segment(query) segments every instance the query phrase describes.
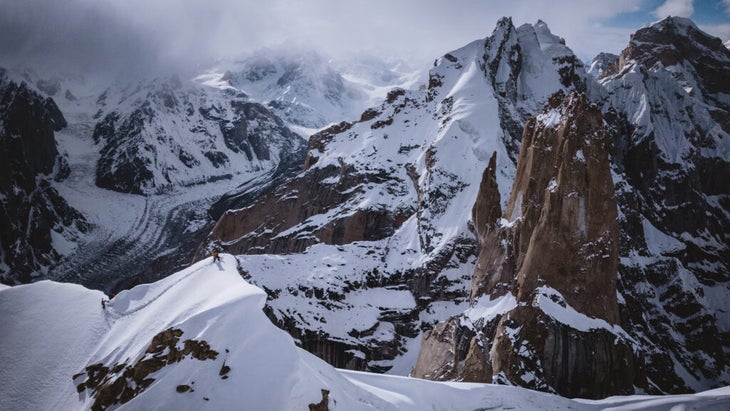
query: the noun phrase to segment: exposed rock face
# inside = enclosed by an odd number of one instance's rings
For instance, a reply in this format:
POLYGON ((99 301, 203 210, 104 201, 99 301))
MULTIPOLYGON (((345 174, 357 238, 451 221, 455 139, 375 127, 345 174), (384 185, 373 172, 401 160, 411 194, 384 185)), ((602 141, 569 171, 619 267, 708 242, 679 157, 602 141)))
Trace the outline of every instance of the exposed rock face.
POLYGON ((321 242, 325 244, 344 244, 364 240, 369 241, 382 239, 390 235, 409 216, 405 213, 393 215, 386 210, 358 210, 351 214, 335 219, 305 235, 299 230, 287 235, 280 234, 311 217, 326 211, 346 202, 362 192, 366 184, 379 181, 379 176, 357 176, 352 168, 343 165, 342 167, 330 167, 316 170, 278 190, 269 193, 257 201, 254 206, 225 213, 218 222, 212 232, 213 238, 226 243, 226 249, 234 254, 253 253, 270 253, 281 254, 304 251, 310 245, 321 242), (327 179, 337 179, 336 183, 331 184, 321 183, 327 179), (281 195, 285 192, 291 195, 281 195))
POLYGON ((45 98, 24 82, 18 84, 7 77, 4 69, 0 69, 0 159, 0 213, 0 280, 5 283, 29 282, 34 274, 40 272, 57 261, 60 256, 53 246, 53 236, 72 236, 87 229, 86 222, 76 210, 72 209, 51 185, 53 179, 63 179, 68 173, 68 166, 57 148, 54 133, 67 125, 65 119, 51 98, 45 98))
POLYGON ((526 125, 516 177, 504 217, 515 224, 516 239, 515 252, 518 303, 529 303, 536 288, 547 285, 557 290, 576 310, 591 317, 604 319, 612 325, 618 322, 618 309, 615 295, 618 241, 617 209, 609 164, 606 137, 603 131, 603 121, 598 107, 589 107, 586 97, 573 94, 560 103, 559 98, 550 101, 548 110, 526 125))
MULTIPOLYGON (((574 94, 564 97, 559 94, 552 98, 544 112, 528 122, 525 128, 514 185, 503 218, 498 222, 493 214, 487 226, 473 279, 470 310, 425 334, 414 375, 427 378, 484 381, 503 378, 517 384, 570 396, 595 397, 632 392, 635 382, 633 350, 627 335, 617 326, 619 315, 616 294, 618 247, 617 209, 602 118, 598 107, 590 105, 584 95, 574 94), (593 326, 586 327, 582 320, 574 322, 563 312, 575 312, 593 326), (480 309, 488 314, 479 316, 480 309)), ((477 204, 491 194, 480 192, 477 204)), ((488 191, 495 187, 481 185, 488 191)))
POLYGON ((484 238, 489 231, 493 231, 501 215, 501 206, 500 195, 496 177, 496 153, 494 153, 490 159, 488 166, 485 168, 479 188, 477 199, 472 209, 472 220, 476 234, 480 239, 484 238))
MULTIPOLYGON (((536 288, 548 283, 565 297, 570 305, 589 316, 604 319, 614 325, 618 320, 615 277, 617 264, 618 234, 617 212, 606 146, 607 142, 602 130, 602 119, 597 107, 589 107, 584 96, 570 95, 564 102, 559 95, 551 100, 546 111, 526 125, 514 186, 500 227, 492 214, 490 222, 494 228, 486 232, 472 283, 472 302, 484 294, 491 294, 496 291, 516 291, 518 302, 529 303, 536 288)), ((480 191, 480 197, 491 195, 480 191)))

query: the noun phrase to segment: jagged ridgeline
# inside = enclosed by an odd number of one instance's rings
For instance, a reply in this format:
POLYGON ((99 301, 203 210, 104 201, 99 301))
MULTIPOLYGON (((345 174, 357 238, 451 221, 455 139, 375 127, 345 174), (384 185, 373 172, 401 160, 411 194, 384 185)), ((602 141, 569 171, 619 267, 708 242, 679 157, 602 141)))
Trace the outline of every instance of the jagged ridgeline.
POLYGON ((304 172, 246 208, 224 213, 207 241, 218 241, 237 255, 246 276, 269 292, 268 315, 307 348, 339 367, 409 374, 419 342, 424 338, 415 374, 427 378, 507 382, 566 395, 596 397, 645 390, 652 392, 686 392, 727 384, 730 373, 727 356, 730 329, 722 314, 728 294, 728 199, 727 174, 730 149, 726 82, 717 81, 730 75, 730 55, 720 41, 707 35, 686 19, 670 18, 639 30, 619 57, 602 53, 588 70, 544 22, 514 27, 510 19, 501 20, 491 35, 438 58, 424 90, 392 90, 383 103, 364 112, 358 120, 342 122, 310 137, 304 172))

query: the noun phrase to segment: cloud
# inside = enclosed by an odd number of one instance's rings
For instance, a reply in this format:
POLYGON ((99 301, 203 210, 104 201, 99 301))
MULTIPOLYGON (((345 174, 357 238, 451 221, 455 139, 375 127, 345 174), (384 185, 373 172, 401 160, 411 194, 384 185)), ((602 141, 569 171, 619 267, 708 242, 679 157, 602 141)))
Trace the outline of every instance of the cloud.
POLYGON ((730 23, 726 23, 724 24, 700 25, 699 24, 699 28, 707 33, 717 37, 724 41, 730 40, 730 23))
POLYGON ((255 7, 247 8, 237 1, 198 1, 166 0, 155 1, 143 0, 66 0, 62 2, 51 0, 0 0, 0 65, 14 64, 35 66, 50 70, 58 69, 65 70, 127 72, 167 71, 176 68, 193 66, 217 57, 231 54, 234 49, 244 50, 250 45, 258 45, 263 34, 276 39, 276 33, 267 26, 273 19, 261 14, 267 10, 255 7))
POLYGON ((458 0, 454 2, 439 0, 307 0, 124 0, 0 0, 0 65, 11 63, 42 65, 48 68, 65 67, 79 71, 94 70, 124 72, 179 69, 205 65, 218 58, 233 58, 263 47, 279 44, 287 40, 308 45, 330 55, 366 53, 398 57, 422 64, 476 39, 489 36, 501 16, 512 16, 515 25, 545 20, 555 34, 565 38, 567 43, 581 58, 588 59, 601 51, 618 52, 627 44, 633 28, 613 27, 606 22, 624 13, 633 13, 649 5, 649 0, 586 0, 578 2, 570 0, 515 0, 508 2, 477 0, 458 0))
POLYGON ((653 11, 653 15, 660 19, 668 16, 685 17, 690 17, 694 12, 694 0, 666 0, 663 4, 653 11))
POLYGON ((721 4, 723 7, 726 14, 730 15, 730 0, 722 0, 721 3, 721 4))

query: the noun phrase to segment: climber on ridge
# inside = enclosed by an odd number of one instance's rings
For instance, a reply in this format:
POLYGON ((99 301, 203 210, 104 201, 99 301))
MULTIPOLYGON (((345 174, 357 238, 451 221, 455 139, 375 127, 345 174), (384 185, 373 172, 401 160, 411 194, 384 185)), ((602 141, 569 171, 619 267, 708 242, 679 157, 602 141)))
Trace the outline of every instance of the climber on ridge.
POLYGON ((213 250, 211 254, 213 258, 213 262, 220 261, 220 258, 219 253, 217 249, 213 249, 213 250))

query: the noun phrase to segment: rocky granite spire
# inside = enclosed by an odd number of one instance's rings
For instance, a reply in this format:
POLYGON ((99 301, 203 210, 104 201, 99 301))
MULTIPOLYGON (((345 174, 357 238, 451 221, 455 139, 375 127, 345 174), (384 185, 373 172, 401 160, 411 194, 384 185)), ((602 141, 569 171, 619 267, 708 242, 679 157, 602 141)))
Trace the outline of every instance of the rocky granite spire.
POLYGON ((500 196, 496 176, 496 151, 490 158, 488 165, 483 174, 479 189, 479 193, 472 210, 472 219, 477 236, 481 239, 485 237, 489 231, 494 230, 501 215, 500 196))
MULTIPOLYGON (((471 308, 460 316, 454 317, 425 335, 414 375, 425 378, 488 381, 504 379, 517 384, 571 396, 596 397, 632 391, 635 383, 634 358, 629 336, 617 325, 619 316, 616 292, 618 237, 617 209, 600 111, 581 94, 560 95, 551 98, 545 110, 525 126, 516 177, 507 207, 500 222, 485 233, 472 284, 471 308)), ((479 192, 479 198, 489 197, 488 193, 479 192)))
POLYGON ((577 310, 591 317, 602 318, 614 325, 619 320, 615 293, 616 279, 618 227, 616 206, 601 115, 597 107, 591 107, 584 96, 573 94, 562 100, 557 96, 550 101, 547 110, 526 124, 515 182, 504 217, 515 226, 517 241, 516 270, 518 302, 530 302, 535 289, 544 285, 554 288, 577 310))

